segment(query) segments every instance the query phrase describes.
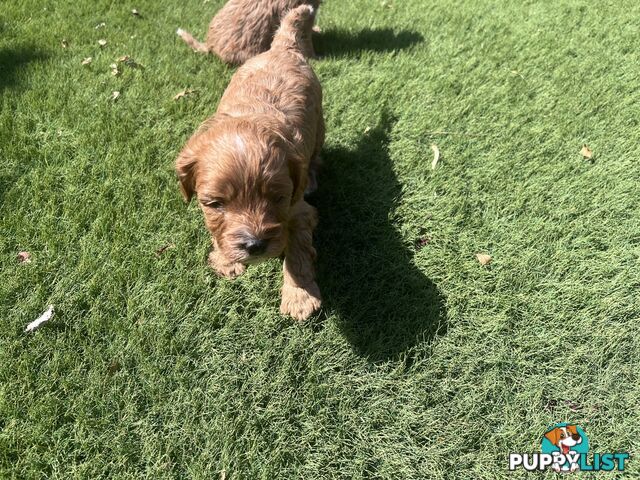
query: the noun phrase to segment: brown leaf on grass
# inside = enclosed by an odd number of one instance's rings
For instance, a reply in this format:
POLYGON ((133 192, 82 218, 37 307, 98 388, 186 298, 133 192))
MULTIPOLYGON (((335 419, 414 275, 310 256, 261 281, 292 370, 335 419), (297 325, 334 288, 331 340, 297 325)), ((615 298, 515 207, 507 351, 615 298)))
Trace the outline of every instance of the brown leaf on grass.
POLYGON ((113 91, 111 95, 110 99, 114 101, 118 99, 120 95, 120 92, 118 91, 113 91))
POLYGON ((87 57, 83 59, 81 63, 83 65, 89 65, 92 61, 92 57, 87 57))
POLYGON ((585 143, 580 151, 580 153, 584 158, 588 159, 591 159, 593 155, 593 153, 591 149, 590 149, 585 143))
POLYGON ((67 40, 66 39, 62 39, 61 44, 62 48, 68 48, 69 44, 67 40))
POLYGON ((17 254, 17 261, 22 264, 23 263, 30 263, 31 261, 31 254, 27 251, 22 251, 17 254))
POLYGON ((479 253, 475 255, 480 264, 484 266, 488 265, 492 262, 492 258, 490 255, 486 254, 479 253))
POLYGON ((171 243, 161 247, 155 251, 155 255, 159 258, 164 252, 175 247, 175 244, 171 243))
POLYGON ((173 100, 177 101, 178 100, 188 95, 194 94, 198 91, 191 89, 188 88, 180 92, 173 97, 173 100))
POLYGON ((109 376, 111 376, 118 372, 121 369, 121 365, 117 360, 113 360, 109 365, 107 369, 107 372, 109 376))
POLYGON ((124 55, 124 56, 119 57, 115 60, 119 63, 123 63, 128 66, 135 69, 140 68, 144 68, 144 66, 143 65, 138 63, 128 55, 124 55))
POLYGON ((440 151, 437 145, 433 144, 432 143, 431 148, 433 150, 434 156, 431 166, 434 171, 440 159, 440 151))
POLYGON ((431 239, 428 237, 420 237, 422 238, 418 238, 414 243, 415 244, 415 248, 418 250, 424 247, 429 243, 431 239))
POLYGON ((582 406, 576 402, 569 400, 565 400, 564 402, 567 407, 574 413, 580 411, 582 408, 582 406))
POLYGON ((107 40, 103 39, 99 39, 98 42, 99 46, 102 47, 106 46, 107 42, 107 40))

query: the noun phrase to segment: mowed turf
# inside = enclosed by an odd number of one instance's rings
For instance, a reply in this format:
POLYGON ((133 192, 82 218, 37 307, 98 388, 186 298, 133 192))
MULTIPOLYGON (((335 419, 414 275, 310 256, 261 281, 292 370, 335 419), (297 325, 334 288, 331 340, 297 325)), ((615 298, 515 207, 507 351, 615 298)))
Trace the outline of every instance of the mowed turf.
POLYGON ((209 240, 196 205, 182 203, 172 163, 188 136, 212 113, 234 70, 191 51, 173 33, 181 26, 201 38, 222 0, 140 0, 136 2, 4 0, 0 4, 0 473, 2 478, 459 479, 529 478, 529 474, 507 472, 508 452, 536 452, 545 429, 557 421, 576 422, 588 433, 593 452, 629 451, 628 478, 640 477, 640 409, 640 299, 640 124, 639 2, 519 1, 326 0, 319 12, 318 59, 312 62, 324 88, 327 137, 319 191, 310 200, 318 209, 318 282, 325 298, 322 311, 303 325, 278 315, 281 261, 253 266, 237 281, 219 280, 205 263, 209 240), (22 331, 52 303, 56 317, 32 335, 22 331), (127 54, 141 67, 120 64, 120 76, 112 76, 110 64, 127 54), (442 159, 432 171, 432 143, 439 147, 442 159), (31 251, 32 263, 17 264, 18 251, 31 251), (475 254, 491 254, 492 264, 482 267, 475 254), (591 161, 579 155, 584 143, 595 152, 591 161), (188 87, 196 92, 176 101, 172 97, 188 87))

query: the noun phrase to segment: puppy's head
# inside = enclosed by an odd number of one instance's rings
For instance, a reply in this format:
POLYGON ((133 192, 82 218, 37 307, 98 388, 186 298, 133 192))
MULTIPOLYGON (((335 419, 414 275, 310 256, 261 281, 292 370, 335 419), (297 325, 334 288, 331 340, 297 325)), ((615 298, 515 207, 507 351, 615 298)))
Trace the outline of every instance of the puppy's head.
POLYGON ((234 119, 228 119, 221 122, 216 122, 190 139, 176 161, 176 169, 180 180, 182 193, 187 202, 195 193, 204 215, 206 225, 211 233, 216 251, 230 263, 256 263, 266 258, 278 256, 284 251, 288 237, 288 224, 290 207, 302 197, 306 182, 302 159, 276 127, 264 121, 252 122, 234 119))
POLYGON ((581 443, 582 439, 575 425, 568 425, 564 427, 557 427, 546 433, 545 436, 552 444, 560 448, 563 454, 564 453, 568 452, 571 446, 581 443))

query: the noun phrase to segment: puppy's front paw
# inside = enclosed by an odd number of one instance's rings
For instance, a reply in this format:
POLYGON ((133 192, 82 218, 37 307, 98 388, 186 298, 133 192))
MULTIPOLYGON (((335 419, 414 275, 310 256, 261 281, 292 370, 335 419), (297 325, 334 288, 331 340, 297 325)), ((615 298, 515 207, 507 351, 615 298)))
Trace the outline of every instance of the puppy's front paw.
POLYGON ((280 308, 281 313, 292 317, 297 320, 304 320, 310 317, 316 311, 321 307, 321 298, 318 286, 315 282, 303 288, 288 285, 284 285, 282 289, 282 300, 280 308))
POLYGON ((209 255, 209 265, 215 270, 217 274, 223 277, 232 279, 237 277, 245 272, 246 266, 238 262, 234 263, 226 263, 222 262, 214 250, 209 255))

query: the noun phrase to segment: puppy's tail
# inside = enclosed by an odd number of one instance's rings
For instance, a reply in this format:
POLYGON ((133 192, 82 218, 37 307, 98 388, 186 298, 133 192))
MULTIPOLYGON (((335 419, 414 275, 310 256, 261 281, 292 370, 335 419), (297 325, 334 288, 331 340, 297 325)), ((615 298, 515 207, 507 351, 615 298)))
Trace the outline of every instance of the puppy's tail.
POLYGON ((179 27, 175 33, 179 36, 195 51, 208 54, 209 50, 205 44, 201 42, 196 39, 189 33, 180 28, 179 27))
POLYGON ((305 56, 309 56, 313 24, 315 19, 315 10, 312 6, 304 4, 297 7, 289 11, 284 17, 280 27, 274 37, 271 48, 279 48, 295 50, 305 56))

